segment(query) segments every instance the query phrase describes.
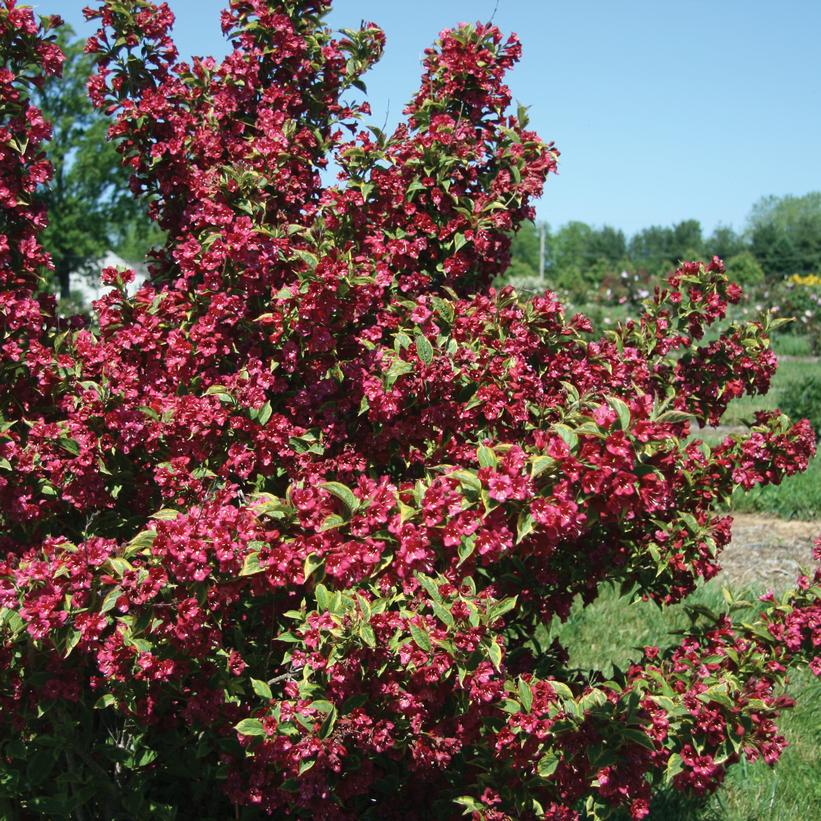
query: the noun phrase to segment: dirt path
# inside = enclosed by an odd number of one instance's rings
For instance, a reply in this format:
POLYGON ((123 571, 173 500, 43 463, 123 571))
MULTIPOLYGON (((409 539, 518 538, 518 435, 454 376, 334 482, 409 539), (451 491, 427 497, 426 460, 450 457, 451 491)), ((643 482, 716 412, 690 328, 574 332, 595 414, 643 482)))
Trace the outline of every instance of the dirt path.
POLYGON ((814 539, 821 535, 821 522, 790 521, 748 514, 734 514, 733 539, 721 556, 722 572, 720 578, 733 587, 753 586, 783 590, 793 582, 802 568, 807 569, 812 568, 812 544, 814 539))

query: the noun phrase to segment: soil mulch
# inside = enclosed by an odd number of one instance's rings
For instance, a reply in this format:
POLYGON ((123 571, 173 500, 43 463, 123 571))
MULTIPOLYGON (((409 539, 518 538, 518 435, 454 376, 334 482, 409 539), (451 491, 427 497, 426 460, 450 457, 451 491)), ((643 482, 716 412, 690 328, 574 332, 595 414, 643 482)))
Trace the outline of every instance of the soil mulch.
POLYGON ((734 514, 733 539, 721 555, 722 572, 719 577, 724 583, 737 589, 746 587, 771 588, 777 591, 786 589, 794 582, 802 569, 807 570, 813 568, 812 547, 814 539, 821 535, 821 522, 792 521, 747 514, 734 514))

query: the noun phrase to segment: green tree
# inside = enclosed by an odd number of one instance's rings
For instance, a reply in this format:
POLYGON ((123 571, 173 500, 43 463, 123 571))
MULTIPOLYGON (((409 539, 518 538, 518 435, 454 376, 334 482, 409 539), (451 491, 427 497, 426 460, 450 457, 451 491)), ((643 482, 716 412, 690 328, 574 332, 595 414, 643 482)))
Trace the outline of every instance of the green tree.
POLYGON ((701 225, 697 220, 685 220, 672 227, 664 226, 651 226, 642 230, 631 238, 628 248, 630 257, 634 265, 654 274, 668 273, 674 267, 673 263, 702 256, 704 247, 701 225))
POLYGON ((764 282, 765 276, 764 271, 755 256, 749 250, 745 250, 726 260, 727 273, 730 279, 742 285, 748 286, 760 284, 764 282))
POLYGON ((609 269, 619 265, 625 258, 627 250, 626 240, 623 231, 604 224, 599 230, 594 228, 590 238, 589 251, 589 256, 592 262, 605 261, 609 269))
POLYGON ((92 57, 84 53, 84 41, 74 39, 70 26, 61 31, 58 41, 66 56, 62 77, 50 77, 35 95, 35 103, 53 125, 53 139, 47 152, 54 169, 53 181, 39 195, 49 212, 49 225, 43 236, 43 243, 54 261, 56 283, 62 299, 69 296, 72 274, 87 271, 91 265, 108 251, 129 239, 132 256, 141 257, 159 233, 129 189, 127 171, 122 168, 114 144, 107 140, 107 119, 92 107, 86 92, 86 84, 92 69, 92 57))
POLYGON ((656 225, 644 228, 632 237, 629 243, 628 252, 631 260, 636 267, 655 272, 663 261, 671 259, 674 242, 673 230, 669 227, 656 225))
POLYGON ((588 252, 593 232, 589 225, 580 221, 571 221, 560 228, 556 233, 552 243, 551 255, 555 268, 567 268, 575 266, 583 268, 588 259, 588 252))
POLYGON ((676 224, 673 228, 673 259, 677 261, 683 261, 695 259, 703 256, 704 245, 701 225, 699 221, 694 219, 689 219, 676 224))
MULTIPOLYGON (((511 268, 515 269, 515 274, 519 276, 538 276, 540 267, 540 232, 541 226, 529 221, 522 224, 520 228, 513 237, 511 248, 512 263, 511 268)), ((546 250, 549 245, 550 229, 546 224, 544 228, 546 235, 546 250)))
POLYGON ((779 276, 797 273, 807 273, 821 270, 821 192, 811 192, 802 196, 764 197, 754 205, 748 220, 748 231, 751 249, 768 276, 779 276))
POLYGON ((704 244, 705 256, 718 256, 726 260, 741 253, 747 249, 747 245, 743 237, 739 236, 737 232, 730 226, 718 225, 704 244))

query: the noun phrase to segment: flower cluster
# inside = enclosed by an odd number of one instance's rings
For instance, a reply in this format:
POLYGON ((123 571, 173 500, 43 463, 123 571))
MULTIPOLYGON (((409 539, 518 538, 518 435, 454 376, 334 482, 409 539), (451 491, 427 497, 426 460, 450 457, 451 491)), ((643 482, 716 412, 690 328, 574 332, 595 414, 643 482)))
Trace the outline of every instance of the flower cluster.
POLYGON ((787 282, 791 284, 811 288, 816 288, 821 287, 821 277, 817 274, 808 274, 804 275, 794 274, 787 278, 787 282))
POLYGON ((425 57, 421 87, 393 134, 361 127, 368 106, 352 93, 383 47, 383 33, 371 22, 334 36, 322 22, 330 0, 231 0, 221 22, 232 49, 224 60, 178 61, 168 5, 139 0, 105 0, 85 13, 100 26, 87 45, 99 62, 89 93, 113 118, 111 134, 168 242, 151 257, 151 278, 129 297, 130 273, 102 272, 113 288, 95 304, 95 322, 58 323, 51 300, 38 295, 38 274, 49 264, 36 239, 46 220, 30 196, 49 176, 41 151, 49 128, 27 101, 31 84, 60 66, 46 23, 39 29, 30 11, 9 0, 0 5, 0 208, 0 370, 0 800, 59 817, 82 807, 96 817, 174 817, 179 805, 201 818, 278 814, 335 819, 408 817, 577 818, 585 803, 601 815, 623 808, 640 819, 660 786, 709 793, 739 757, 775 759, 783 745, 773 721, 788 703, 779 694, 789 664, 818 658, 818 590, 807 578, 781 603, 766 603, 752 626, 718 613, 667 652, 654 651, 610 681, 567 668, 565 648, 538 644, 545 624, 610 583, 663 604, 680 600, 717 573, 731 522, 715 511, 739 487, 771 483, 805 468, 816 444, 810 428, 775 411, 711 451, 696 438, 694 424, 717 420, 732 397, 766 391, 775 366, 765 320, 721 328, 728 304, 741 296, 718 261, 682 265, 637 319, 596 338, 586 316, 568 316, 550 292, 527 299, 489 284, 508 263, 511 233, 526 219, 559 155, 512 112, 503 76, 519 57, 519 43, 488 24, 446 30, 425 57))

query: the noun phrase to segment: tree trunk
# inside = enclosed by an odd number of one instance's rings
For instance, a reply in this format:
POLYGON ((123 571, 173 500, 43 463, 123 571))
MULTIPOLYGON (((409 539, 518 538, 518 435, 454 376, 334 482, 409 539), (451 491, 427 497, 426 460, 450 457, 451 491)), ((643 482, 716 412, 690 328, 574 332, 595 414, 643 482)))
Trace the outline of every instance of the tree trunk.
POLYGON ((59 284, 60 294, 60 299, 67 299, 70 295, 70 271, 67 263, 58 264, 56 271, 59 284))

